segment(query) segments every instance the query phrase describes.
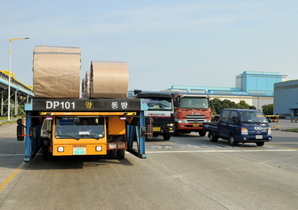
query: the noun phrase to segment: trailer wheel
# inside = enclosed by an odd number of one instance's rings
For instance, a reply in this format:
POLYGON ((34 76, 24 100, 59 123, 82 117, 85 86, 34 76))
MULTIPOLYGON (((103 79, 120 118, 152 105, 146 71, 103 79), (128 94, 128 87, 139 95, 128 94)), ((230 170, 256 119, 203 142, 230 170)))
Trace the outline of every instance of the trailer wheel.
POLYGON ((163 135, 163 139, 166 140, 170 140, 171 136, 171 134, 169 133, 164 133, 163 135))
POLYGON ((122 150, 114 150, 117 151, 117 159, 124 159, 125 155, 125 150, 124 149, 122 150))
POLYGON ((42 148, 42 156, 44 161, 47 161, 52 160, 52 156, 53 157, 51 152, 49 152, 49 146, 47 145, 43 145, 42 148))
POLYGON ((258 146, 262 146, 266 143, 264 142, 256 142, 256 145, 258 146))
POLYGON ((237 146, 237 141, 236 143, 235 138, 233 134, 230 134, 228 141, 231 146, 237 146))
POLYGON ((204 130, 200 130, 199 133, 200 136, 205 136, 206 135, 206 131, 204 130))
POLYGON ((111 159, 116 159, 117 157, 117 150, 109 150, 108 158, 109 157, 111 159))
POLYGON ((210 130, 208 135, 210 142, 217 142, 218 141, 218 137, 214 135, 215 134, 211 131, 210 130))

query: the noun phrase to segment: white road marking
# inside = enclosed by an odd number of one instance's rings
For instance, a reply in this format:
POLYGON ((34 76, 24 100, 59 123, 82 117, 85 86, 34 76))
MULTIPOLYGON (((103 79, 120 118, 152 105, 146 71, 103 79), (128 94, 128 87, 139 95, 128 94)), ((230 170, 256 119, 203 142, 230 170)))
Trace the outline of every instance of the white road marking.
POLYGON ((281 150, 275 149, 277 150, 195 150, 173 151, 146 151, 146 154, 159 153, 231 153, 248 152, 293 152, 293 151, 297 152, 298 151, 293 149, 281 150))

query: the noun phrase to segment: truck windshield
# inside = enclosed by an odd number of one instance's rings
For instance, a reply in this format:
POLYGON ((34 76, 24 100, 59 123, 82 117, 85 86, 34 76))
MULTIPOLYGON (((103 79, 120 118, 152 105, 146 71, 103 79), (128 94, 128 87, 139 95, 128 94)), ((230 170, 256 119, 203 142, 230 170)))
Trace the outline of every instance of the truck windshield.
POLYGON ((266 117, 264 116, 262 112, 254 111, 240 111, 240 118, 241 122, 252 123, 268 123, 268 121, 266 117))
POLYGON ((143 103, 147 104, 148 108, 148 110, 172 110, 172 103, 170 98, 162 99, 164 98, 144 98, 143 101, 143 103))
POLYGON ((104 127, 103 123, 104 119, 102 118, 80 118, 64 117, 62 118, 57 118, 56 121, 56 128, 55 137, 61 139, 66 139, 72 138, 74 139, 91 138, 99 139, 104 137, 104 127))
POLYGON ((209 108, 209 106, 208 99, 206 98, 191 98, 183 97, 185 98, 181 98, 179 105, 180 108, 191 109, 205 109, 209 108))

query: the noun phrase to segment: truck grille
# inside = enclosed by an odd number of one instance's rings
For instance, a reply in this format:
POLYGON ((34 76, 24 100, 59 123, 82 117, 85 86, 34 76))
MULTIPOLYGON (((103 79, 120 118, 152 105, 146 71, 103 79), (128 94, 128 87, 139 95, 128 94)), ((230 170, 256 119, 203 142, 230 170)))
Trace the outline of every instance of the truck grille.
POLYGON ((188 123, 203 123, 204 121, 204 117, 206 116, 202 115, 187 115, 186 118, 188 123))

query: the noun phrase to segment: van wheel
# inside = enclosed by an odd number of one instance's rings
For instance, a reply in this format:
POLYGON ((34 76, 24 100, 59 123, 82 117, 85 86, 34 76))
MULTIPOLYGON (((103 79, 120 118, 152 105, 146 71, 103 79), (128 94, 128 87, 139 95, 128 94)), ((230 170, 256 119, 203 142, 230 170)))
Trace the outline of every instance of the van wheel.
POLYGON ((258 146, 262 146, 266 143, 264 142, 257 142, 256 145, 258 146))
POLYGON ((199 133, 200 136, 205 136, 206 135, 206 131, 204 130, 200 130, 199 133))
POLYGON ((235 138, 233 134, 230 134, 228 141, 231 146, 237 146, 237 141, 236 143, 235 138))
POLYGON ((208 135, 210 142, 217 142, 218 141, 218 137, 214 135, 214 134, 211 130, 208 135))

